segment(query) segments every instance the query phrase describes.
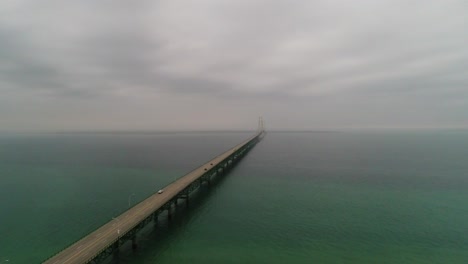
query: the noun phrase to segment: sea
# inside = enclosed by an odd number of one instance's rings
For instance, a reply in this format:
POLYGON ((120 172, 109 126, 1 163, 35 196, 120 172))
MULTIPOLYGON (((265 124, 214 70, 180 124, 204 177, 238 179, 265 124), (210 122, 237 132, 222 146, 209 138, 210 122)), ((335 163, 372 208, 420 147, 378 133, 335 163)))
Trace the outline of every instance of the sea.
MULTIPOLYGON (((104 263, 188 263, 262 263, 373 264, 377 263, 420 264, 425 263, 468 264, 468 131, 461 130, 441 131, 343 131, 269 132, 232 171, 218 179, 210 186, 203 186, 193 196, 188 207, 179 206, 174 218, 169 221, 165 215, 160 215, 158 225, 150 225, 138 234, 136 251, 127 244, 122 247, 119 254, 108 259, 104 263)), ((253 135, 255 132, 83 132, 73 133, 0 134, 0 264, 40 263, 107 222, 118 221, 119 214, 198 166, 253 135)))

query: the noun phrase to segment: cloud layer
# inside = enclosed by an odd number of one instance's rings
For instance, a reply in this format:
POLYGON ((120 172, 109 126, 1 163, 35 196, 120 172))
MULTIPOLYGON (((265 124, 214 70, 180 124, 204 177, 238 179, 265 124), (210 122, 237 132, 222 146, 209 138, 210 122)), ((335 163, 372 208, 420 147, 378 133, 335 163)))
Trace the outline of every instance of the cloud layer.
POLYGON ((0 2, 0 130, 81 130, 98 129, 137 130, 208 129, 254 129, 257 116, 264 115, 271 129, 409 128, 430 127, 467 127, 468 99, 468 39, 467 2, 462 0, 380 0, 274 1, 268 0, 132 1, 108 1, 9 0, 0 2))

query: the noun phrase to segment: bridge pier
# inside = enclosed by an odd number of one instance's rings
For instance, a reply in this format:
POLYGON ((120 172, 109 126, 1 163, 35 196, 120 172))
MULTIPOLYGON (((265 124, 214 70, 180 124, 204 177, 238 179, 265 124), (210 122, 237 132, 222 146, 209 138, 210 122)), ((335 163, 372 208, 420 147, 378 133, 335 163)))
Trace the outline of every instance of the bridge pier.
POLYGON ((132 237, 132 249, 135 250, 137 249, 137 246, 136 235, 132 237))
POLYGON ((189 204, 189 195, 187 194, 183 194, 179 197, 185 201, 185 204, 187 208, 189 204))
POLYGON ((171 208, 169 208, 167 209, 168 213, 168 220, 171 220, 172 219, 171 208))
POLYGON ((159 210, 155 211, 153 214, 153 218, 154 226, 156 227, 158 226, 159 210))
POLYGON ((120 251, 119 248, 120 250, 119 244, 120 246, 120 239, 118 239, 114 244, 112 247, 114 249, 112 249, 114 256, 118 256, 120 251))

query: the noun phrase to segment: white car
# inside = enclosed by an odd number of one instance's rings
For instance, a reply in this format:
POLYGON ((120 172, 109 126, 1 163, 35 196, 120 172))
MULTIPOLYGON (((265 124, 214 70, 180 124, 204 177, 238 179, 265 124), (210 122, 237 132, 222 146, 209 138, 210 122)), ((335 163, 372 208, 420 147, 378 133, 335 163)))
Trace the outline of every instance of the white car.
POLYGON ((162 189, 157 192, 158 194, 162 194, 164 190, 162 189))

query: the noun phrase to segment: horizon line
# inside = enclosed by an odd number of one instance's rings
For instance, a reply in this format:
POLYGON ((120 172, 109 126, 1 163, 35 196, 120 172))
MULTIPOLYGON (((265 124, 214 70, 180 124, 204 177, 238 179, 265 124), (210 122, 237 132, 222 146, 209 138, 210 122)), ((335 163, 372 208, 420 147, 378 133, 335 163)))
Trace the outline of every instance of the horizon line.
MULTIPOLYGON (((103 130, 97 129, 91 129, 87 130, 15 130, 0 130, 0 134, 88 134, 92 133, 101 134, 156 134, 179 133, 248 133, 258 131, 254 129, 214 129, 192 130, 177 129, 171 130, 163 130, 141 129, 132 130, 116 129, 103 130)), ((268 132, 299 133, 319 133, 342 132, 363 132, 370 131, 374 132, 385 131, 460 131, 468 130, 468 127, 405 127, 389 128, 391 127, 373 128, 366 127, 364 128, 347 128, 325 129, 269 129, 264 130, 268 132)))

